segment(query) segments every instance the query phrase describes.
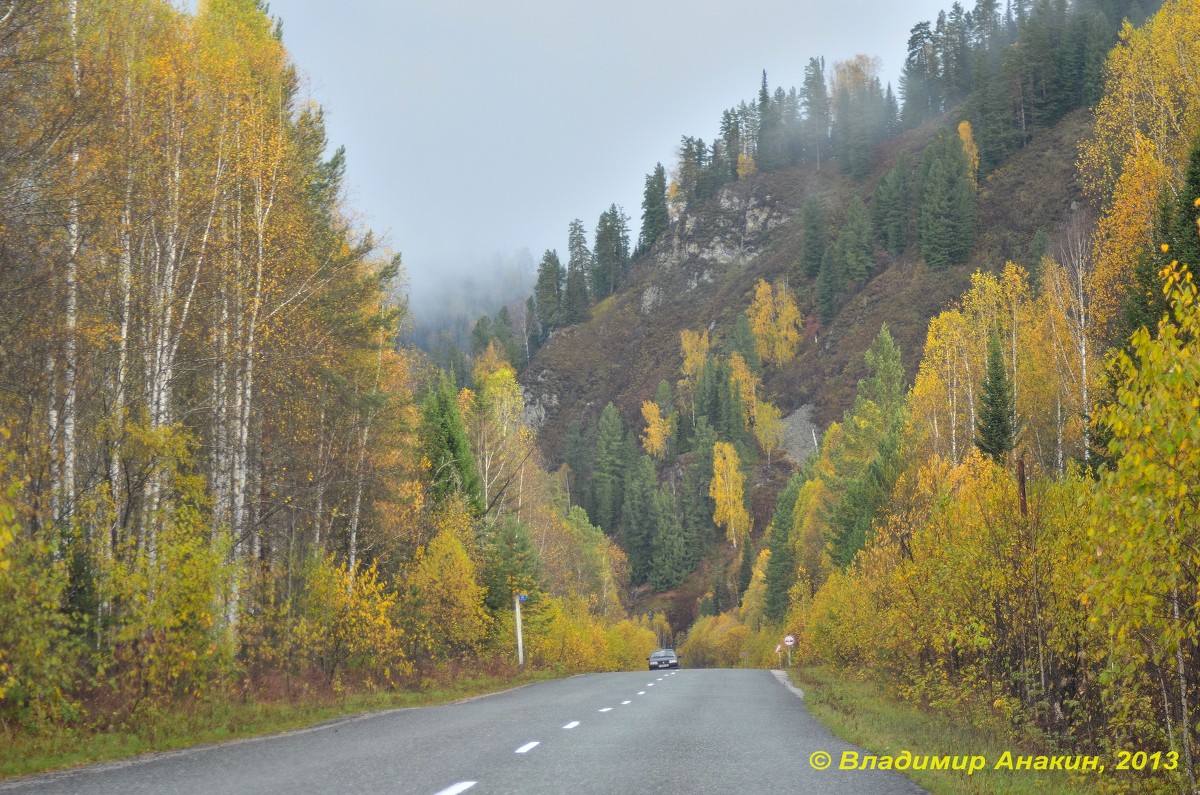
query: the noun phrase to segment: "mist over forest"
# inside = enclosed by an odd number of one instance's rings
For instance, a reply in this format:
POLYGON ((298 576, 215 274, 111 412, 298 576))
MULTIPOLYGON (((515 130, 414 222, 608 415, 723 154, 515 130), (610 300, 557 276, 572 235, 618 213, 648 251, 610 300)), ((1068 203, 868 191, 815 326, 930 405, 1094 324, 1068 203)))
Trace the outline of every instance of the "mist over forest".
POLYGON ((528 248, 505 252, 497 251, 482 257, 467 257, 456 263, 432 267, 426 266, 410 271, 406 288, 411 318, 404 342, 418 347, 436 356, 450 347, 460 350, 469 350, 472 326, 483 315, 492 315, 507 306, 512 317, 519 318, 526 299, 530 294, 536 274, 535 260, 528 248))

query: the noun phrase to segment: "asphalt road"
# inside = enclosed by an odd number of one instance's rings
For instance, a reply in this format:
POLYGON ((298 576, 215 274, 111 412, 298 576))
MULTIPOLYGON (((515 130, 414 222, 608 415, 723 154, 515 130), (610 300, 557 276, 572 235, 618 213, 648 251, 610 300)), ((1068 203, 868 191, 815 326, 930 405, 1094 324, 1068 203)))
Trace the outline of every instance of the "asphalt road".
POLYGON ((216 793, 409 793, 420 795, 507 793, 801 793, 815 795, 921 792, 899 774, 877 771, 813 770, 808 759, 815 750, 827 751, 835 760, 851 746, 836 739, 810 716, 797 692, 774 673, 761 670, 683 670, 671 672, 629 672, 589 675, 539 683, 450 705, 376 713, 290 733, 144 757, 0 783, 0 792, 105 794, 166 793, 209 795, 216 793))

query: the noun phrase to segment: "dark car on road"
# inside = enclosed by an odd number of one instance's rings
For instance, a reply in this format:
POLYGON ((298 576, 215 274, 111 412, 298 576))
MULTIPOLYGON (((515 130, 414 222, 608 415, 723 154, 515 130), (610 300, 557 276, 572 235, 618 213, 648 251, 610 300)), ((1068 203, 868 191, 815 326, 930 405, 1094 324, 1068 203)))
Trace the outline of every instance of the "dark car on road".
POLYGON ((653 652, 648 659, 648 666, 650 671, 666 668, 679 668, 679 662, 678 657, 673 649, 660 649, 653 652))

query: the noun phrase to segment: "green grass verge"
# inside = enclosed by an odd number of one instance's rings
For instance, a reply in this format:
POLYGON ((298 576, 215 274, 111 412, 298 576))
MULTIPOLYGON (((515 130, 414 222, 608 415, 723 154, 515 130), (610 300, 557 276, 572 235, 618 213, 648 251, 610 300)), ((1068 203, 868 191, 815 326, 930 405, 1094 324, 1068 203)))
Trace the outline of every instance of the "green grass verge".
POLYGON ((1001 727, 988 728, 900 700, 874 682, 856 680, 822 667, 804 667, 790 670, 791 680, 805 691, 805 703, 813 715, 840 738, 876 754, 893 756, 907 750, 914 756, 984 756, 987 761, 984 769, 969 776, 963 771, 904 771, 904 775, 936 795, 1048 795, 1083 795, 1097 792, 1099 783, 1097 773, 1074 774, 1058 771, 992 769, 1006 751, 1013 755, 1054 753, 1044 749, 1019 744, 1001 727))
POLYGON ((151 718, 135 730, 98 732, 67 728, 34 736, 0 730, 0 779, 206 744, 217 743, 298 729, 357 714, 381 710, 437 705, 561 676, 550 672, 530 672, 516 676, 472 678, 421 690, 346 695, 343 699, 292 703, 266 702, 233 703, 221 701, 197 705, 190 709, 171 708, 151 718))

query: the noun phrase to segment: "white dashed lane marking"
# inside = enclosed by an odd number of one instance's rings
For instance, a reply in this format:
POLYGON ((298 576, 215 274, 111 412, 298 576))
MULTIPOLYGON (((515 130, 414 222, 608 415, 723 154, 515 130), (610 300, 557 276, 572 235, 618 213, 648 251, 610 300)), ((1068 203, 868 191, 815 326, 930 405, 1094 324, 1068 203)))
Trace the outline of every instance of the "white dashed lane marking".
POLYGON ((572 721, 561 727, 567 730, 572 729, 580 725, 580 721, 572 721))
POLYGON ((465 782, 460 782, 436 793, 435 795, 459 795, 474 786, 478 782, 472 781, 463 781, 465 782))
POLYGON ((630 700, 626 700, 621 702, 621 705, 628 705, 632 703, 630 700))
POLYGON ((524 754, 528 752, 540 744, 540 741, 531 741, 520 747, 516 749, 515 753, 524 754))
POLYGON ((646 691, 638 691, 637 695, 645 695, 646 693, 646 691))
POLYGON ((602 713, 605 713, 612 710, 612 708, 610 707, 606 707, 604 708, 600 708, 598 711, 602 713))

